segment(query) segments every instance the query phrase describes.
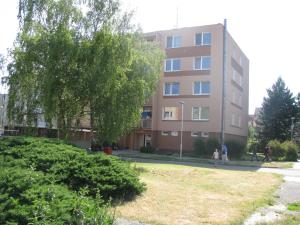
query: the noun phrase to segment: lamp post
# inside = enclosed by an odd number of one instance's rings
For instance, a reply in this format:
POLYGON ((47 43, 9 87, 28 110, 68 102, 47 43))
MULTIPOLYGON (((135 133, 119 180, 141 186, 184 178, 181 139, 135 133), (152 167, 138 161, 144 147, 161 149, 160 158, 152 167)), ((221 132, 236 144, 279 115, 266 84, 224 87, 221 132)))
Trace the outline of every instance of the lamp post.
POLYGON ((294 125, 294 121, 295 117, 291 117, 291 122, 292 120, 291 127, 291 142, 293 139, 293 133, 294 125))
POLYGON ((180 153, 179 158, 182 159, 182 145, 183 131, 183 117, 184 103, 183 101, 181 101, 177 102, 181 105, 181 131, 180 146, 180 153))

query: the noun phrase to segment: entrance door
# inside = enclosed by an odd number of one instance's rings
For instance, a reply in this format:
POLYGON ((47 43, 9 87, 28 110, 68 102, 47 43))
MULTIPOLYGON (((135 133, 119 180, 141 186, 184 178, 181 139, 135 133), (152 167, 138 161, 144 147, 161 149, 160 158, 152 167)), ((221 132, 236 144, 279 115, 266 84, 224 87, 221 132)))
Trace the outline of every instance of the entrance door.
POLYGON ((152 139, 152 136, 147 134, 145 134, 144 137, 144 146, 151 146, 152 142, 151 144, 152 140, 151 142, 152 139))

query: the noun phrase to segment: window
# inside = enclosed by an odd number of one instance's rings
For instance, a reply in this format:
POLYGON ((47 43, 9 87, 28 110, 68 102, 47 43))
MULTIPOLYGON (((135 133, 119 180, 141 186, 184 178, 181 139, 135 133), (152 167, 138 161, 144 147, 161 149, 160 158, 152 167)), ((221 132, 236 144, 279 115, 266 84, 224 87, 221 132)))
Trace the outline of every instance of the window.
POLYGON ((243 60, 242 56, 240 56, 239 61, 240 66, 243 67, 243 60))
POLYGON ((165 72, 180 71, 181 67, 181 60, 179 59, 166 59, 165 64, 165 72))
POLYGON ((167 39, 167 48, 179 48, 181 45, 181 37, 179 36, 168 36, 167 39))
POLYGON ((175 95, 179 95, 180 88, 179 83, 175 82, 171 83, 165 83, 164 88, 164 95, 166 96, 175 95))
POLYGON ((194 137, 199 137, 208 138, 209 137, 209 133, 207 132, 191 132, 191 136, 194 137))
POLYGON ((194 59, 194 69, 197 70, 209 70, 211 66, 211 57, 209 56, 200 56, 202 57, 198 57, 194 59))
POLYGON ((238 116, 234 114, 232 114, 232 116, 231 120, 232 118, 231 125, 237 127, 241 127, 242 121, 242 120, 241 116, 238 116))
POLYGON ((169 131, 161 131, 161 135, 164 136, 169 136, 169 131))
POLYGON ((240 86, 242 86, 242 77, 237 71, 233 69, 233 73, 232 78, 234 82, 235 80, 235 84, 236 83, 240 86))
POLYGON ((201 135, 201 137, 206 138, 210 137, 209 136, 209 133, 207 132, 202 132, 201 135))
POLYGON ((204 32, 202 36, 203 36, 203 45, 211 45, 211 33, 209 32, 204 32))
POLYGON ((193 107, 192 110, 192 119, 195 120, 209 120, 209 107, 193 107))
POLYGON ((165 120, 178 120, 178 107, 163 107, 162 115, 162 119, 165 120))
POLYGON ((193 91, 194 95, 206 95, 210 94, 210 82, 204 82, 196 81, 195 80, 194 85, 193 91))
POLYGON ((241 95, 236 93, 237 92, 233 92, 232 99, 232 103, 233 103, 239 106, 242 106, 242 96, 241 95))
POLYGON ((207 45, 211 45, 211 33, 209 32, 204 32, 202 33, 197 33, 195 36, 195 45, 198 46, 207 45))
POLYGON ((235 114, 232 114, 231 121, 231 125, 235 126, 235 114))
POLYGON ((172 131, 171 134, 171 136, 178 136, 178 132, 176 131, 172 131))
POLYGON ((201 132, 191 132, 191 136, 194 137, 200 137, 201 136, 201 132))

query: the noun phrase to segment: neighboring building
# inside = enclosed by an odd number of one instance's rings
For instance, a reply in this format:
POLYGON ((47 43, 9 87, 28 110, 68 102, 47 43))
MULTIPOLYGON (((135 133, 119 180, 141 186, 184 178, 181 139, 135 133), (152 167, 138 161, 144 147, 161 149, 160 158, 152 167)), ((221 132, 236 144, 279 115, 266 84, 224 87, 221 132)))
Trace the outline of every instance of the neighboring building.
POLYGON ((4 127, 8 125, 7 110, 8 99, 8 95, 6 94, 0 94, 0 134, 1 136, 4 132, 4 127))
MULTIPOLYGON (((148 144, 162 151, 179 151, 180 141, 181 117, 181 107, 178 101, 184 101, 184 108, 183 119, 184 123, 183 134, 183 151, 192 151, 194 140, 198 137, 206 138, 211 137, 220 139, 221 133, 222 100, 223 64, 223 24, 211 25, 160 31, 145 34, 145 38, 149 41, 156 41, 160 43, 161 48, 165 50, 166 58, 164 62, 164 71, 161 76, 157 90, 151 100, 144 106, 142 116, 141 128, 136 130, 129 135, 121 139, 120 143, 121 147, 126 147, 132 149, 137 149, 148 144)), ((248 128, 249 74, 249 60, 241 50, 228 32, 227 34, 227 42, 226 59, 227 75, 225 83, 226 96, 225 105, 225 140, 234 140, 246 143, 248 128)))

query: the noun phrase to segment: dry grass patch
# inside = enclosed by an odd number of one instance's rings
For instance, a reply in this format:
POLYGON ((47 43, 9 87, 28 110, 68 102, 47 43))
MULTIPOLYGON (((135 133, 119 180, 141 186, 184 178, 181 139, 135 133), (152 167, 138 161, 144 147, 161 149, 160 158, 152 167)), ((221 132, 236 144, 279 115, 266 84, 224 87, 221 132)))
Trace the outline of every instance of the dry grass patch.
POLYGON ((151 224, 160 224, 177 225, 189 224, 193 225, 198 224, 232 224, 242 220, 258 207, 264 204, 271 202, 271 193, 277 188, 281 181, 280 176, 271 174, 264 173, 201 168, 189 166, 161 164, 138 163, 137 166, 142 167, 141 180, 147 184, 147 190, 142 196, 137 198, 135 201, 129 202, 117 207, 117 216, 133 220, 137 220, 143 222, 151 224))

